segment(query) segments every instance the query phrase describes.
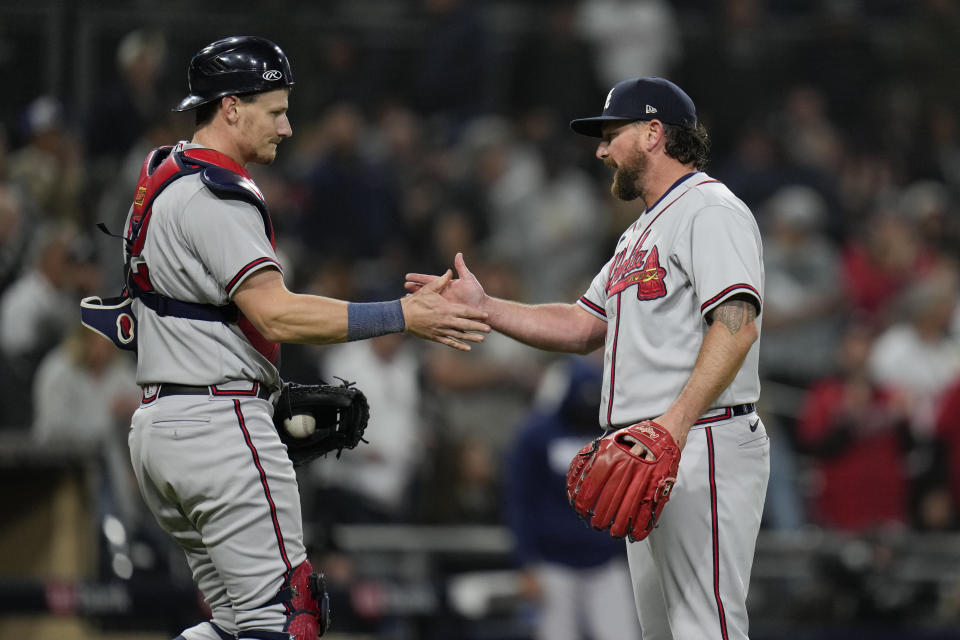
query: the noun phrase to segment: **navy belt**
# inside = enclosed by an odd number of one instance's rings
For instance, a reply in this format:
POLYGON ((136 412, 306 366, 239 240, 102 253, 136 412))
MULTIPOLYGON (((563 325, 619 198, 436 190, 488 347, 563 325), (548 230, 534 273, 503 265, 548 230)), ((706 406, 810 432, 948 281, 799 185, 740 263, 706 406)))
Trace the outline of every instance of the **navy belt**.
POLYGON ((755 412, 756 411, 756 407, 754 403, 747 403, 730 407, 733 416, 740 416, 755 412))
POLYGON ((196 395, 242 397, 257 397, 262 399, 269 400, 272 393, 270 388, 259 383, 254 383, 252 388, 247 390, 239 389, 221 389, 214 385, 207 386, 191 385, 163 384, 159 385, 159 391, 156 397, 159 398, 174 395, 196 395))

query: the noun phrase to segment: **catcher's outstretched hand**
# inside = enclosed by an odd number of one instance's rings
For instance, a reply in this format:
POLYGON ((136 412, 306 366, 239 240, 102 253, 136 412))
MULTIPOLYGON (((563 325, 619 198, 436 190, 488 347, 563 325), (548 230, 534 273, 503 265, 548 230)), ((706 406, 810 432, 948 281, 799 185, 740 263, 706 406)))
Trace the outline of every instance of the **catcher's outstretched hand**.
POLYGON ((442 294, 451 283, 452 271, 448 269, 441 277, 430 276, 411 294, 401 299, 406 327, 405 331, 421 338, 434 341, 462 351, 469 351, 471 347, 469 343, 481 343, 491 328, 484 322, 488 314, 476 307, 451 299, 442 294))
MULTIPOLYGON (((478 309, 482 309, 487 298, 482 286, 475 276, 467 267, 462 253, 457 252, 454 262, 458 278, 452 280, 442 290, 443 297, 451 301, 468 305, 478 309)), ((437 280, 439 276, 415 273, 407 273, 405 287, 409 292, 416 292, 426 285, 437 280)))

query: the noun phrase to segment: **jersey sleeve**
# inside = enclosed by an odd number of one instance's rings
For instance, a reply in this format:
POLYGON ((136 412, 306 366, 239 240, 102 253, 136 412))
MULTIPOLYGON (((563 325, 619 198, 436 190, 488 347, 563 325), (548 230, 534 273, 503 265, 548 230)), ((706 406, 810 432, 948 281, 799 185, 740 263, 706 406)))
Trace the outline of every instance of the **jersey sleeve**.
POLYGON ((613 258, 611 258, 594 278, 587 290, 577 301, 580 306, 599 319, 606 321, 607 319, 605 306, 607 298, 607 283, 609 279, 609 271, 613 258))
POLYGON ((747 295, 753 300, 759 316, 762 306, 763 274, 761 238, 755 222, 749 214, 721 206, 711 206, 700 210, 692 217, 689 244, 682 259, 687 262, 686 268, 700 303, 700 314, 705 317, 722 302, 736 295, 747 295))
POLYGON ((197 194, 183 219, 183 230, 189 242, 207 269, 228 297, 232 297, 239 285, 250 275, 263 268, 272 267, 282 271, 275 252, 265 231, 263 219, 259 212, 253 205, 239 200, 222 199, 204 190, 197 194))

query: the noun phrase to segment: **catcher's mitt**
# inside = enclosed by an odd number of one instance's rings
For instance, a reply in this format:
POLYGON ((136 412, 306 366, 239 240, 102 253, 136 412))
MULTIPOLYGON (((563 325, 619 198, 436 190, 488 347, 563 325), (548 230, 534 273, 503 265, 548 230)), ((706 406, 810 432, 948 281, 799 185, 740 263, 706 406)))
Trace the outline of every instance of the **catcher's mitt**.
POLYGON ((351 383, 341 380, 342 385, 285 383, 274 411, 274 423, 294 465, 299 466, 335 450, 339 459, 344 448, 351 449, 361 442, 369 417, 369 406, 364 394, 351 383), (293 416, 311 416, 316 422, 315 430, 307 435, 294 436, 284 423, 293 416))
POLYGON ((611 433, 595 440, 581 449, 571 462, 566 479, 567 497, 576 512, 595 530, 608 530, 611 537, 620 538, 628 537, 632 541, 642 540, 652 531, 668 499, 676 479, 680 458, 680 450, 670 433, 653 421, 647 420, 611 433))

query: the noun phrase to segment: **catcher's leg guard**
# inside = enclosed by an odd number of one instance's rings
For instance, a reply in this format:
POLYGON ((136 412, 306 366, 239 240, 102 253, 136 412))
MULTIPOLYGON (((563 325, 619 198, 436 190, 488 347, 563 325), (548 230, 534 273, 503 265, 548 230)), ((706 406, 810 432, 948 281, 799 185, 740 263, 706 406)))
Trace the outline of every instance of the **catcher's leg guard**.
POLYGON ((329 625, 329 600, 322 574, 315 574, 310 563, 307 559, 295 569, 280 592, 280 599, 286 604, 288 620, 283 630, 298 640, 311 640, 324 634, 329 625))
POLYGON ((322 576, 312 572, 312 567, 309 561, 304 561, 293 572, 281 588, 273 603, 284 603, 287 619, 282 632, 263 630, 244 630, 238 634, 238 640, 313 640, 323 635, 329 626, 329 599, 322 576))

